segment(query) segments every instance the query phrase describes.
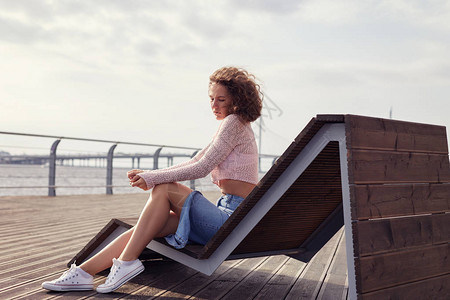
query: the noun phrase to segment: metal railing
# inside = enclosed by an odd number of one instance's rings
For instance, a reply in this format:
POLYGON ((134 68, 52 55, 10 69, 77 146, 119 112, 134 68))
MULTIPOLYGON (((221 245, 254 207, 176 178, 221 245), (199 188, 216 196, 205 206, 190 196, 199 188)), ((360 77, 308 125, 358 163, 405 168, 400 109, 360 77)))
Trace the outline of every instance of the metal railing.
MULTIPOLYGON (((48 163, 49 170, 48 177, 48 186, 33 186, 33 188, 48 188, 48 196, 56 196, 56 176, 57 160, 62 165, 65 160, 70 160, 93 159, 93 158, 106 160, 106 194, 113 194, 113 164, 114 158, 131 158, 134 167, 135 158, 139 169, 140 158, 153 158, 153 169, 159 169, 159 158, 166 157, 168 161, 173 163, 173 158, 178 157, 192 157, 196 155, 200 148, 142 143, 118 141, 96 139, 69 137, 49 135, 32 134, 12 132, 4 132, 0 131, 0 134, 7 135, 11 135, 28 137, 49 138, 57 139, 51 145, 49 155, 4 155, 0 156, 0 164, 11 164, 23 162, 38 161, 41 163, 48 163), (92 142, 112 144, 109 148, 106 155, 57 155, 58 146, 62 140, 70 140, 86 142, 92 142), (156 147, 156 150, 151 154, 146 153, 124 154, 114 155, 114 151, 118 145, 130 145, 137 146, 156 147), (163 149, 191 150, 191 153, 182 153, 160 154, 163 149)), ((278 157, 274 155, 261 154, 260 158, 272 159, 272 165, 278 157)), ((195 187, 195 180, 191 180, 190 185, 193 190, 195 187)), ((93 186, 79 186, 81 188, 93 186)), ((13 188, 11 187, 0 187, 1 188, 13 188)))

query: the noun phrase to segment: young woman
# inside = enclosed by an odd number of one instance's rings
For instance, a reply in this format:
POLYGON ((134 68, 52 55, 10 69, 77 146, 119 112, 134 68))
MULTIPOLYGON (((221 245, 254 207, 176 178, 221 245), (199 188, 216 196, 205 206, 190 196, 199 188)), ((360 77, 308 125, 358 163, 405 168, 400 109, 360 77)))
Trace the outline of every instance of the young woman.
POLYGON ((93 275, 110 267, 110 273, 105 283, 98 286, 96 292, 105 293, 113 291, 143 271, 144 267, 138 258, 148 243, 156 237, 164 237, 169 244, 176 248, 182 248, 190 241, 201 244, 206 244, 254 187, 258 181, 258 156, 256 143, 250 123, 260 117, 262 106, 262 95, 253 75, 242 69, 227 66, 216 71, 210 76, 209 91, 211 109, 217 120, 221 122, 213 140, 191 160, 165 169, 148 171, 132 170, 127 173, 131 186, 147 190, 152 189, 151 195, 144 208, 135 226, 117 238, 97 254, 79 266, 74 265, 59 278, 42 284, 45 289, 60 291, 93 290, 93 275), (212 181, 221 189, 223 195, 219 198, 215 206, 200 193, 176 182, 205 177, 211 172, 212 181))

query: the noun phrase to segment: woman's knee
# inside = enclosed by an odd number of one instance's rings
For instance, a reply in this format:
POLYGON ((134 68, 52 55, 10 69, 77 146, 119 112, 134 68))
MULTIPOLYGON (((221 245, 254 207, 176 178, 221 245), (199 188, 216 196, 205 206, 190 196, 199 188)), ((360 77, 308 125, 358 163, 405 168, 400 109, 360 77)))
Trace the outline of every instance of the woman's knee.
POLYGON ((160 202, 161 201, 166 202, 171 206, 173 205, 173 201, 175 197, 173 195, 173 191, 176 190, 176 184, 174 183, 167 183, 165 184, 161 184, 154 187, 152 191, 151 196, 149 200, 151 199, 151 201, 156 201, 160 202))
POLYGON ((167 194, 168 187, 166 186, 169 184, 158 184, 160 185, 156 185, 152 190, 152 194, 151 192, 152 195, 159 194, 167 194))
POLYGON ((153 189, 152 194, 162 195, 166 195, 169 198, 175 198, 184 197, 190 194, 193 191, 189 188, 179 183, 166 183, 164 184, 156 185, 153 189))
MULTIPOLYGON (((183 185, 178 183, 168 183, 161 187, 160 188, 169 202, 172 210, 178 214, 178 216, 180 212, 185 200, 189 195, 192 191, 191 189, 186 186, 183 185)), ((160 193, 160 190, 155 192, 160 193)))
POLYGON ((181 184, 177 183, 168 183, 164 184, 161 184, 154 187, 151 196, 152 201, 166 201, 170 204, 170 209, 178 215, 181 213, 181 209, 183 206, 184 202, 189 195, 193 191, 189 188, 181 184))
POLYGON ((176 184, 174 183, 166 183, 164 184, 160 184, 155 186, 153 189, 151 194, 152 198, 167 199, 170 197, 170 191, 174 189, 173 188, 172 186, 176 184))

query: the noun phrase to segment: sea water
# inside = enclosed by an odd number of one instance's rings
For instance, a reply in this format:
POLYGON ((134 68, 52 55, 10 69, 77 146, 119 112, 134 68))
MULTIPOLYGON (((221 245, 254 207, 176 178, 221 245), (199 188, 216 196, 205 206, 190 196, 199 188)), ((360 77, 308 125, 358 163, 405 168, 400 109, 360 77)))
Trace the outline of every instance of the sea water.
MULTIPOLYGON (((0 196, 40 195, 48 195, 49 173, 49 167, 45 165, 26 165, 0 164, 0 196)), ((56 165, 56 195, 63 195, 90 194, 106 194, 106 168, 96 167, 91 167, 56 165)), ((126 172, 131 168, 113 168, 113 193, 117 194, 146 192, 138 188, 130 187, 126 172)), ((211 181, 209 176, 201 179, 195 180, 195 189, 202 191, 213 191, 218 189, 211 181)), ((190 187, 190 181, 181 182, 190 187)))

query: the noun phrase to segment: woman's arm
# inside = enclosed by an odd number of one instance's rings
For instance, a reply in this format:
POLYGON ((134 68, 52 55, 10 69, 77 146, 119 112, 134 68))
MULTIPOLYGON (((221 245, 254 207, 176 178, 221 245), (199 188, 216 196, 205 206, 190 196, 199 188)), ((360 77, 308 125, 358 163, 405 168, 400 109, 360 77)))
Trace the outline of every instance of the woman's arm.
MULTIPOLYGON (((173 166, 162 169, 163 170, 171 170, 181 168, 186 166, 191 165, 195 163, 202 157, 209 147, 210 147, 211 143, 201 150, 192 158, 187 161, 174 165, 173 166)), ((150 169, 149 171, 151 171, 150 169)))
MULTIPOLYGON (((127 177, 128 177, 130 181, 130 185, 133 187, 138 187, 146 190, 150 189, 146 186, 144 179, 139 176, 137 176, 138 174, 148 172, 152 172, 152 170, 146 170, 134 169, 132 170, 127 172, 127 177), (141 179, 141 181, 138 180, 141 179)), ((210 147, 211 143, 210 144, 197 153, 194 157, 189 160, 164 169, 162 170, 172 170, 184 167, 190 165, 191 165, 198 161, 204 154, 206 150, 210 147)))
POLYGON ((202 151, 201 156, 197 161, 191 160, 189 164, 179 165, 175 168, 171 168, 158 170, 154 170, 137 174, 140 177, 144 179, 148 189, 152 188, 157 184, 181 181, 201 178, 207 175, 229 155, 236 145, 237 138, 243 130, 245 125, 240 121, 238 115, 230 115, 223 120, 219 129, 211 144, 202 151))

